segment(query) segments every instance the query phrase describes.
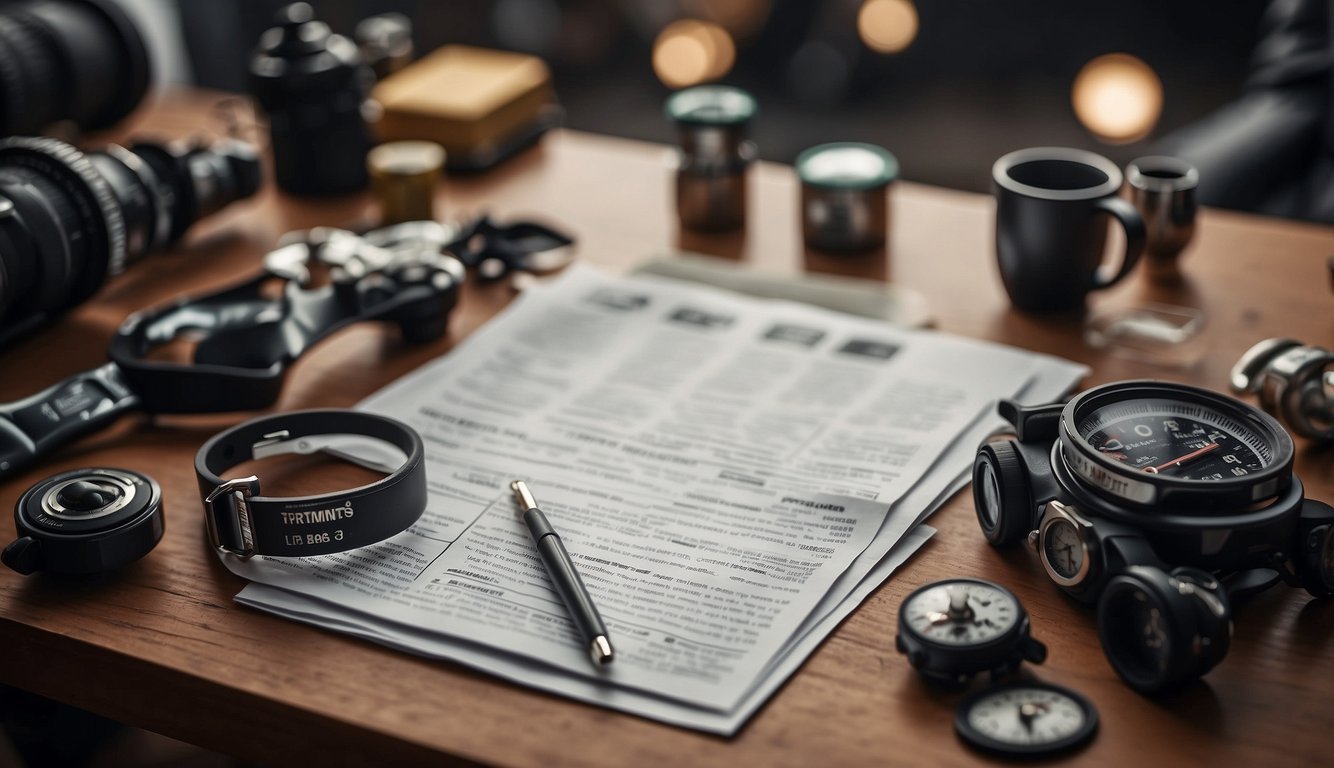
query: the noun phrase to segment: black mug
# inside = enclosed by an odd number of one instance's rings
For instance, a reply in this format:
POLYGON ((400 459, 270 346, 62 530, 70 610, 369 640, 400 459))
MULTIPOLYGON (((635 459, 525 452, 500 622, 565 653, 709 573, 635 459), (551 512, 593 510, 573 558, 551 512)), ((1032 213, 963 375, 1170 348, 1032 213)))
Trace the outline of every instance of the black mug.
POLYGON ((1015 306, 1030 311, 1072 310, 1082 307, 1088 292, 1110 287, 1129 274, 1140 258, 1145 242, 1145 222, 1132 204, 1116 195, 1122 184, 1122 173, 1111 161, 1091 152, 1071 148, 1043 147, 1015 151, 1000 158, 993 166, 993 188, 997 200, 996 223, 996 249, 1003 284, 1015 306), (1106 237, 1106 222, 1100 214, 1109 214, 1121 222, 1126 234, 1126 250, 1119 269, 1111 278, 1100 275, 1106 237))

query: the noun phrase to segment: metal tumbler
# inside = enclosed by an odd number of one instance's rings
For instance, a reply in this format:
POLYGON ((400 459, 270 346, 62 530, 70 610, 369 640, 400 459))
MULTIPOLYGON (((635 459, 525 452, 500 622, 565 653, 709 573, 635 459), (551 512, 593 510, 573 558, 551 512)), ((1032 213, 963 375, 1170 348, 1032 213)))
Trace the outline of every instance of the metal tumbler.
POLYGON ((1147 236, 1144 254, 1152 274, 1175 274, 1179 254, 1192 240, 1195 229, 1196 204, 1195 193, 1199 181, 1196 169, 1184 160, 1166 156, 1149 156, 1133 160, 1126 168, 1126 178, 1131 190, 1131 199, 1146 223, 1147 236))

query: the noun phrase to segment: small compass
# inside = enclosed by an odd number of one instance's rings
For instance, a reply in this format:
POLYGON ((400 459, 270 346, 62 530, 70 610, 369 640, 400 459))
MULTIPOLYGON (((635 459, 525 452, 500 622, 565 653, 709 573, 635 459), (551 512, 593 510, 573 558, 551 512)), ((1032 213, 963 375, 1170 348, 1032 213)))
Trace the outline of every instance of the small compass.
POLYGON ((896 647, 924 677, 944 684, 961 685, 978 672, 988 671, 994 676, 1014 671, 1024 660, 1040 664, 1046 657, 1046 646, 1030 636, 1029 617, 1015 596, 1000 585, 980 579, 953 579, 932 583, 920 588, 904 599, 900 609, 896 647))
POLYGON ((1038 681, 1023 681, 992 686, 968 696, 958 706, 955 717, 956 732, 967 744, 982 751, 1009 756, 1041 757, 1072 750, 1089 742, 1097 732, 1098 713, 1089 700, 1074 691, 1038 681))

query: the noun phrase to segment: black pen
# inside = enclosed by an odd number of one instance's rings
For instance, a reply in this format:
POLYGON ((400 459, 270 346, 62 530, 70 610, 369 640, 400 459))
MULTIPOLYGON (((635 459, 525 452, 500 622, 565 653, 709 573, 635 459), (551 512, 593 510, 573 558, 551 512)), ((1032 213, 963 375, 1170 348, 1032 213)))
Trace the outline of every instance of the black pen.
POLYGON ((523 511, 523 517, 547 572, 582 638, 588 645, 590 657, 595 664, 604 665, 613 661, 613 651, 607 635, 607 630, 561 539, 535 501, 524 482, 515 480, 510 485, 523 511))

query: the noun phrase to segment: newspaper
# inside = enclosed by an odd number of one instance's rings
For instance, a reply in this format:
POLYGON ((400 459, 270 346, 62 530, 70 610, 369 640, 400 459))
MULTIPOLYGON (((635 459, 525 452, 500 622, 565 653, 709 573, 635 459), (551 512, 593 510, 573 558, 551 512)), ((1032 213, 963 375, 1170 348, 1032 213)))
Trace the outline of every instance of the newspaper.
POLYGON ((858 602, 930 535, 907 535, 961 478, 1001 396, 1049 400, 1079 380, 1082 368, 1046 357, 942 334, 915 332, 799 305, 750 299, 660 279, 617 279, 574 268, 553 284, 532 290, 449 355, 397 381, 360 406, 412 423, 426 441, 430 498, 427 512, 414 528, 376 547, 316 558, 226 560, 230 569, 257 582, 237 598, 248 604, 420 653, 458 660, 521 682, 658 719, 730 734, 858 602), (534 552, 506 486, 523 478, 558 529, 599 607, 618 652, 615 664, 594 670, 534 552))

